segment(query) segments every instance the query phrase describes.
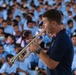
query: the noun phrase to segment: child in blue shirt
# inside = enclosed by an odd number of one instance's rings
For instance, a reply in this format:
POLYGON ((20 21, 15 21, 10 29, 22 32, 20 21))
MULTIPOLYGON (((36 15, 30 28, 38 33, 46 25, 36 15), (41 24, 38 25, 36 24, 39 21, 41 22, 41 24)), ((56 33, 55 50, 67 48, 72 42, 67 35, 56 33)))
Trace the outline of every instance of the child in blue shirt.
POLYGON ((3 64, 2 68, 0 70, 0 75, 15 75, 16 74, 17 66, 16 65, 11 63, 10 60, 13 56, 14 55, 8 54, 6 57, 7 62, 3 64))
POLYGON ((8 53, 9 54, 10 54, 14 52, 15 44, 15 37, 12 35, 10 35, 7 37, 6 44, 3 45, 4 49, 4 51, 8 53))

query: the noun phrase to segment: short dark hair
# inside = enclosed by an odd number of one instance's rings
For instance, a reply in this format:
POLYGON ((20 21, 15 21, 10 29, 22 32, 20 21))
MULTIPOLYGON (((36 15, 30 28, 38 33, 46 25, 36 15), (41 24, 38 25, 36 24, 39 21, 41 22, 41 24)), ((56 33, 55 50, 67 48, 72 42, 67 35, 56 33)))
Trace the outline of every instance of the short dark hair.
POLYGON ((33 33, 29 30, 27 30, 23 33, 25 38, 28 37, 30 36, 28 35, 33 33))
POLYGON ((2 27, 0 27, 0 29, 4 31, 4 28, 2 27))
POLYGON ((15 17, 20 18, 20 16, 18 15, 15 17))
POLYGON ((16 43, 15 46, 15 48, 21 48, 21 45, 16 43))
POLYGON ((27 26, 29 23, 33 23, 33 21, 32 20, 28 20, 27 22, 27 26))
POLYGON ((3 20, 2 23, 5 22, 7 23, 7 20, 3 20))
POLYGON ((7 53, 6 58, 7 63, 9 59, 7 58, 12 58, 14 56, 12 54, 8 54, 7 53))
POLYGON ((50 20, 55 21, 59 24, 61 24, 62 17, 61 12, 55 9, 51 9, 47 11, 43 14, 43 17, 46 17, 50 20))
POLYGON ((71 19, 67 21, 68 26, 70 23, 73 23, 73 19, 72 21, 71 19))

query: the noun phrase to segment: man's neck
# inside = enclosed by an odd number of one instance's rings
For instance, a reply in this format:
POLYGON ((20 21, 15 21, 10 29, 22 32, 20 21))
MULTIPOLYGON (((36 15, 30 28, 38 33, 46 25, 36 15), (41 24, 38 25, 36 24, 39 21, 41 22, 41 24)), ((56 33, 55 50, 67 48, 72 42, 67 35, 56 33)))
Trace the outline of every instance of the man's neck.
POLYGON ((60 26, 59 25, 57 29, 56 27, 56 35, 62 30, 64 29, 60 26))

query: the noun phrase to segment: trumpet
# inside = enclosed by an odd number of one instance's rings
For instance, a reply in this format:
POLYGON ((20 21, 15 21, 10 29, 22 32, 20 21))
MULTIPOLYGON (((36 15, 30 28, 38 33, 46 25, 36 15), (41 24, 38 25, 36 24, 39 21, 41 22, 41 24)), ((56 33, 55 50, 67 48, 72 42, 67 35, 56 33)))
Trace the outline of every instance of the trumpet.
MULTIPOLYGON (((10 59, 10 62, 13 63, 14 63, 16 59, 18 59, 19 56, 26 51, 27 48, 39 37, 45 30, 44 28, 37 36, 33 39, 32 40, 29 44, 25 45, 27 46, 25 47, 15 56, 10 59)), ((30 51, 28 51, 25 55, 23 59, 29 56, 30 55, 30 51)))

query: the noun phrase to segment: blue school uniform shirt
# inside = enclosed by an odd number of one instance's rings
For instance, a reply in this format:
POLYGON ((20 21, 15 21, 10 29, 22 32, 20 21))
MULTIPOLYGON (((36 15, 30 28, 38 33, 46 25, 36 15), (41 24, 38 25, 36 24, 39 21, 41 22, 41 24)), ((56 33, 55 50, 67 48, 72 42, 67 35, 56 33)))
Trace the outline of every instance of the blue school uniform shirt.
POLYGON ((18 14, 21 18, 22 16, 21 11, 17 8, 16 8, 13 15, 13 19, 15 19, 15 18, 18 14))
POLYGON ((38 63, 39 59, 37 55, 33 53, 31 53, 28 57, 28 60, 29 58, 30 62, 34 62, 38 63))
POLYGON ((25 71, 28 71, 31 67, 31 66, 30 62, 28 58, 25 58, 23 62, 17 60, 15 63, 18 67, 19 68, 25 71))
POLYGON ((3 12, 3 16, 4 20, 7 20, 8 15, 7 14, 7 9, 3 10, 2 14, 3 12))
POLYGON ((0 70, 0 73, 6 73, 11 74, 12 73, 16 73, 17 67, 19 67, 14 64, 10 67, 8 63, 6 61, 6 64, 5 62, 0 70))
POLYGON ((38 66, 40 68, 46 70, 47 68, 47 67, 42 60, 39 59, 38 66))
POLYGON ((4 51, 8 53, 8 54, 12 54, 14 52, 15 46, 14 44, 10 45, 7 44, 3 45, 4 51))
POLYGON ((0 54, 0 58, 4 58, 6 61, 6 55, 9 53, 5 52, 2 54, 0 54))
POLYGON ((14 30, 14 28, 12 26, 8 25, 4 30, 5 33, 13 34, 14 30))
POLYGON ((23 25, 22 21, 19 21, 18 23, 19 29, 22 33, 22 25, 23 25))

